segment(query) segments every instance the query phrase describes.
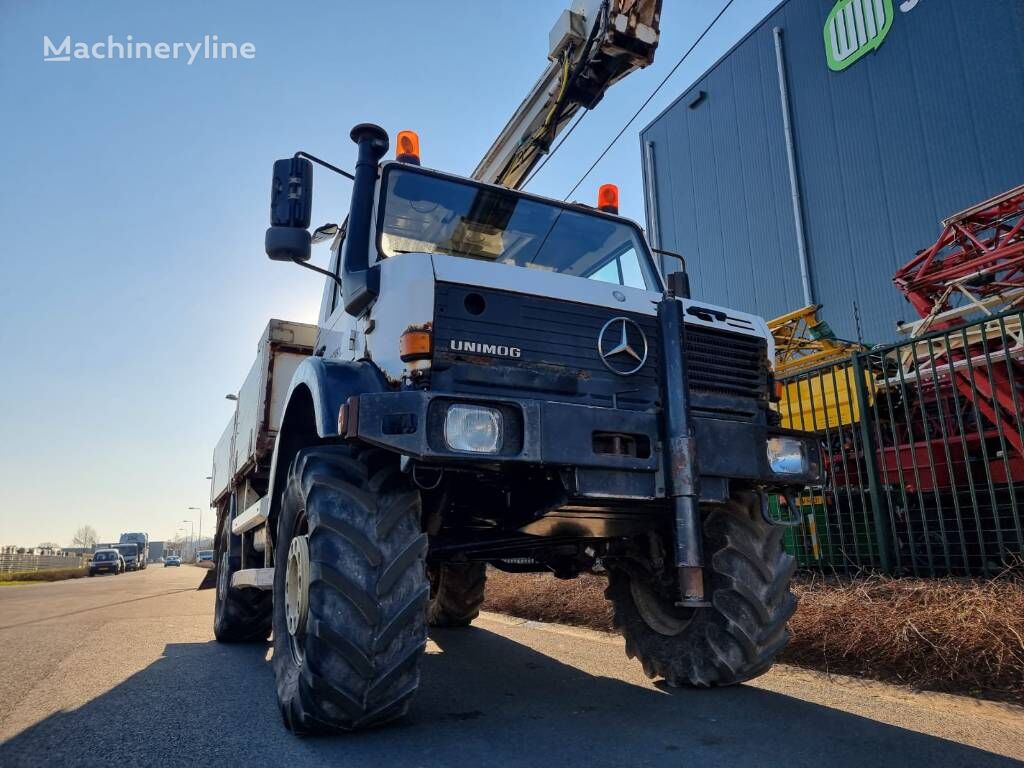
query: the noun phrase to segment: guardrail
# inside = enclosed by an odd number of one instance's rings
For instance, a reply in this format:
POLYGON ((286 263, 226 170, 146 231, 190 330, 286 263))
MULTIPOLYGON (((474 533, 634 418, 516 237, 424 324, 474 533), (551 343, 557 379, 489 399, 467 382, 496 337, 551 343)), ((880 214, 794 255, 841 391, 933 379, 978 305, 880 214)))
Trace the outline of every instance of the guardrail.
MULTIPOLYGON (((951 575, 992 576, 1024 559, 1024 397, 1024 312, 1015 310, 959 327, 853 354, 848 360, 798 374, 783 381, 783 397, 779 404, 783 425, 815 432, 822 440, 827 482, 821 487, 807 489, 794 500, 802 524, 788 532, 786 544, 802 566, 847 572, 864 568, 923 576, 951 575)), ((775 501, 779 515, 783 502, 775 501)))

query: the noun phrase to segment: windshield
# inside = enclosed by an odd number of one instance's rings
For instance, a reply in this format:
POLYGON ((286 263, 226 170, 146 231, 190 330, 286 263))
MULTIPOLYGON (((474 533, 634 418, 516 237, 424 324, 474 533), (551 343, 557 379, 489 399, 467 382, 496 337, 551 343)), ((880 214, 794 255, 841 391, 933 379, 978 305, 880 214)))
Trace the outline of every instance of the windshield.
POLYGON ((99 561, 103 561, 112 560, 116 558, 116 554, 112 552, 97 552, 94 557, 94 560, 99 561))
POLYGON ((408 252, 448 254, 588 278, 648 290, 658 290, 658 280, 636 227, 598 214, 522 196, 515 192, 437 176, 423 171, 389 166, 385 179, 385 199, 381 216, 380 250, 385 257, 408 252))

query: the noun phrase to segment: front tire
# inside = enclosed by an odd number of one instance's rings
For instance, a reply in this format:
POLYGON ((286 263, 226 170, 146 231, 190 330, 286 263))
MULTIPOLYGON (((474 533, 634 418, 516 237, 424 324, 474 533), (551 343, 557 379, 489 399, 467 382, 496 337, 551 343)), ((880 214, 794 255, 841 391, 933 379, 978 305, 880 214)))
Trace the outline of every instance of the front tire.
POLYGON ((286 727, 298 734, 332 730, 348 731, 379 725, 404 715, 419 684, 419 661, 426 643, 425 605, 429 592, 424 561, 428 541, 420 526, 420 495, 398 468, 397 460, 387 452, 337 446, 300 450, 289 470, 277 527, 273 620, 273 662, 280 708, 286 727))
POLYGON ((467 563, 447 563, 431 566, 428 571, 431 588, 431 597, 428 607, 428 622, 430 626, 443 627, 467 627, 478 616, 485 597, 486 573, 486 563, 478 562, 467 563))
POLYGON ((796 599, 789 588, 796 560, 784 552, 782 545, 783 529, 762 520, 756 494, 737 494, 729 503, 708 508, 703 525, 705 548, 705 585, 712 607, 693 609, 675 608, 675 580, 664 581, 638 564, 611 567, 606 595, 613 603, 615 625, 625 637, 627 656, 639 659, 648 678, 663 678, 669 685, 705 687, 735 684, 757 677, 768 670, 789 639, 786 623, 796 608, 796 599))

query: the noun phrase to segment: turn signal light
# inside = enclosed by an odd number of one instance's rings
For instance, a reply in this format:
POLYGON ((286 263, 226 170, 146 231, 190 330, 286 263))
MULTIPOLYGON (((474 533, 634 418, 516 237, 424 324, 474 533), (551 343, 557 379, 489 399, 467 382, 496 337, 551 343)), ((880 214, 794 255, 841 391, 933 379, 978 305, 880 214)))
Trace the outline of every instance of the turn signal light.
POLYGON ((418 136, 415 132, 407 130, 402 130, 397 134, 396 147, 396 159, 400 162, 416 165, 420 165, 420 145, 418 136))
POLYGON ((418 329, 414 330, 410 329, 404 332, 400 337, 400 357, 403 362, 426 359, 430 359, 432 348, 432 338, 430 330, 418 329))
POLYGON ((617 186, 613 184, 604 184, 599 187, 598 194, 598 209, 604 212, 618 215, 619 210, 619 191, 617 186))
POLYGON ((354 437, 358 431, 358 414, 359 400, 358 396, 351 396, 339 407, 338 418, 338 435, 344 437, 354 437))

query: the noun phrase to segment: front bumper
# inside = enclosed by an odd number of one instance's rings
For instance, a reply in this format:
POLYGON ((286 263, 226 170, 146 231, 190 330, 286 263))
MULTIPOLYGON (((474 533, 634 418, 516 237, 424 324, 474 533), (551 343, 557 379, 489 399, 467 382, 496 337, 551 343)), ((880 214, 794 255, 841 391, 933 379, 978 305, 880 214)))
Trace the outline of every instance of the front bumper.
MULTIPOLYGON (((641 485, 651 490, 640 495, 653 498, 666 497, 659 447, 660 424, 657 414, 544 400, 467 396, 427 391, 367 393, 350 399, 344 407, 344 436, 361 440, 429 463, 516 464, 574 468, 591 482, 615 484, 615 472, 646 479, 641 485), (470 403, 498 409, 504 417, 506 435, 501 449, 493 455, 452 451, 443 440, 443 424, 449 404, 470 403), (626 435, 634 449, 635 456, 603 452, 595 436, 626 435)), ((740 479, 767 486, 788 487, 818 483, 821 478, 820 446, 813 437, 756 423, 705 417, 695 414, 691 419, 697 446, 700 478, 740 479), (769 467, 766 446, 770 435, 792 435, 805 441, 809 471, 800 475, 775 475, 769 467)))

